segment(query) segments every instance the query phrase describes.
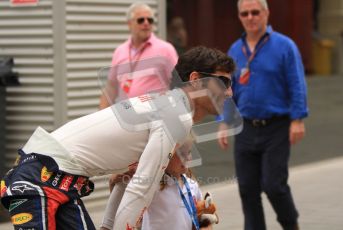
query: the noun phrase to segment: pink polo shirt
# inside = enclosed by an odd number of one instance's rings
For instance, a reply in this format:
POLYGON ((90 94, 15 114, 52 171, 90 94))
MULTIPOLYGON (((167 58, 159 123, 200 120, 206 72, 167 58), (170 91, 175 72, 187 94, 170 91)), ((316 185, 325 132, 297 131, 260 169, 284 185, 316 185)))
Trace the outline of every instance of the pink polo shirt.
MULTIPOLYGON (((112 61, 112 66, 123 64, 130 63, 130 51, 131 53, 131 62, 139 61, 150 58, 155 57, 162 56, 170 61, 170 66, 173 67, 176 65, 178 57, 175 48, 169 43, 158 38, 152 33, 150 37, 141 50, 136 50, 132 48, 131 41, 131 37, 124 43, 117 47, 113 54, 112 61)), ((161 82, 161 76, 154 75, 153 71, 148 71, 142 76, 136 77, 130 80, 125 80, 125 77, 121 76, 117 76, 119 81, 121 82, 121 87, 126 93, 128 97, 135 97, 139 95, 145 94, 152 91, 158 90, 165 87, 165 82, 161 82)), ((134 65, 132 71, 135 72, 134 65)), ((169 73, 167 76, 170 77, 169 73)))

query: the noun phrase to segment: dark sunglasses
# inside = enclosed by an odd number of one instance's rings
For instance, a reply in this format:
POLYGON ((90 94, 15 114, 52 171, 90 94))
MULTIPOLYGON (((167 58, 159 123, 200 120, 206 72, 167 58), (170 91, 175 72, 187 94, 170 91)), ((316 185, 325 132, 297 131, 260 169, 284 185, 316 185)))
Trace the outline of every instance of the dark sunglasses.
POLYGON ((217 78, 222 81, 224 85, 228 88, 232 86, 232 83, 231 78, 227 77, 228 76, 215 75, 210 73, 202 72, 197 72, 200 73, 202 75, 206 77, 210 77, 217 78))
POLYGON ((252 16, 256 16, 260 15, 260 12, 262 11, 258 10, 253 10, 249 11, 243 11, 239 13, 241 17, 247 17, 250 13, 252 16))
POLYGON ((136 20, 138 24, 143 24, 145 20, 147 20, 149 24, 153 24, 154 23, 154 19, 151 17, 139 17, 141 18, 137 18, 136 20))

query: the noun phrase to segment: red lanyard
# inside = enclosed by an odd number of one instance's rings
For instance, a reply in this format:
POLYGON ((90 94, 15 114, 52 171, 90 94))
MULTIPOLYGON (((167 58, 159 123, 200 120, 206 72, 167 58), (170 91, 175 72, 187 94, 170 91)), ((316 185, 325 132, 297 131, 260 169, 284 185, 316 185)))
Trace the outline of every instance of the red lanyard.
POLYGON ((266 44, 269 39, 269 35, 265 35, 265 36, 262 41, 262 42, 258 44, 250 56, 248 56, 247 50, 246 46, 243 46, 242 49, 243 54, 245 55, 248 60, 246 66, 249 70, 250 64, 252 62, 256 55, 259 50, 266 44))
MULTIPOLYGON (((148 42, 146 42, 143 46, 142 48, 137 51, 139 53, 134 56, 136 57, 134 62, 133 62, 131 54, 132 50, 131 51, 132 47, 130 44, 129 51, 129 58, 130 70, 130 74, 131 76, 142 55, 145 49, 148 45, 148 42)), ((121 86, 124 92, 128 94, 130 90, 133 80, 134 79, 128 79, 123 82, 122 86, 121 86)))
POLYGON ((136 57, 133 64, 133 60, 131 55, 131 51, 132 47, 130 44, 129 51, 129 59, 130 67, 130 71, 133 72, 145 49, 148 45, 148 42, 146 42, 143 46, 142 48, 137 51, 139 53, 133 56, 135 56, 136 57))
POLYGON ((254 50, 250 56, 248 56, 247 49, 245 45, 242 46, 242 51, 245 56, 248 60, 246 64, 246 68, 242 68, 240 77, 239 78, 239 83, 242 85, 247 85, 249 81, 250 77, 250 64, 253 60, 255 57, 257 53, 266 43, 269 39, 269 35, 267 34, 263 36, 265 37, 263 39, 262 37, 262 42, 259 42, 254 50))

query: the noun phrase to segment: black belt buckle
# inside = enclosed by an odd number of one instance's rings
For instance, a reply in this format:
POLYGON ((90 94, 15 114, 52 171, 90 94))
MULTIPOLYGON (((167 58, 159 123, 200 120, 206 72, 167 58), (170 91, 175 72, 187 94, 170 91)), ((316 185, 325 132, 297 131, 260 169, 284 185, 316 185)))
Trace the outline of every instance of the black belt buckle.
POLYGON ((255 128, 256 127, 266 126, 267 124, 267 120, 265 120, 254 119, 252 120, 252 124, 255 128))

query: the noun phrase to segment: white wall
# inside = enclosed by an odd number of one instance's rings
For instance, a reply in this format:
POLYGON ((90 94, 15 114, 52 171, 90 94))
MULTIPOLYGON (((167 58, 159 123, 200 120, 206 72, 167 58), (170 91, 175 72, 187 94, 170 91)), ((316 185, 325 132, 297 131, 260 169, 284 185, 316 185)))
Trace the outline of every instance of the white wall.
MULTIPOLYGON (((19 72, 21 85, 22 86, 7 88, 6 111, 6 150, 4 156, 9 168, 17 155, 17 149, 22 147, 37 126, 41 126, 48 131, 51 131, 67 121, 98 110, 100 90, 97 78, 97 71, 102 67, 110 65, 112 53, 116 47, 127 39, 129 33, 126 23, 126 10, 135 0, 40 0, 38 4, 34 6, 14 7, 10 6, 10 0, 0 0, 0 56, 14 56, 15 66, 14 71, 19 72)), ((156 33, 165 38, 165 16, 166 4, 165 0, 147 0, 146 3, 156 10, 158 22, 156 33)), ((97 201, 106 198, 107 184, 104 179, 95 179, 99 191, 91 197, 97 201)))

